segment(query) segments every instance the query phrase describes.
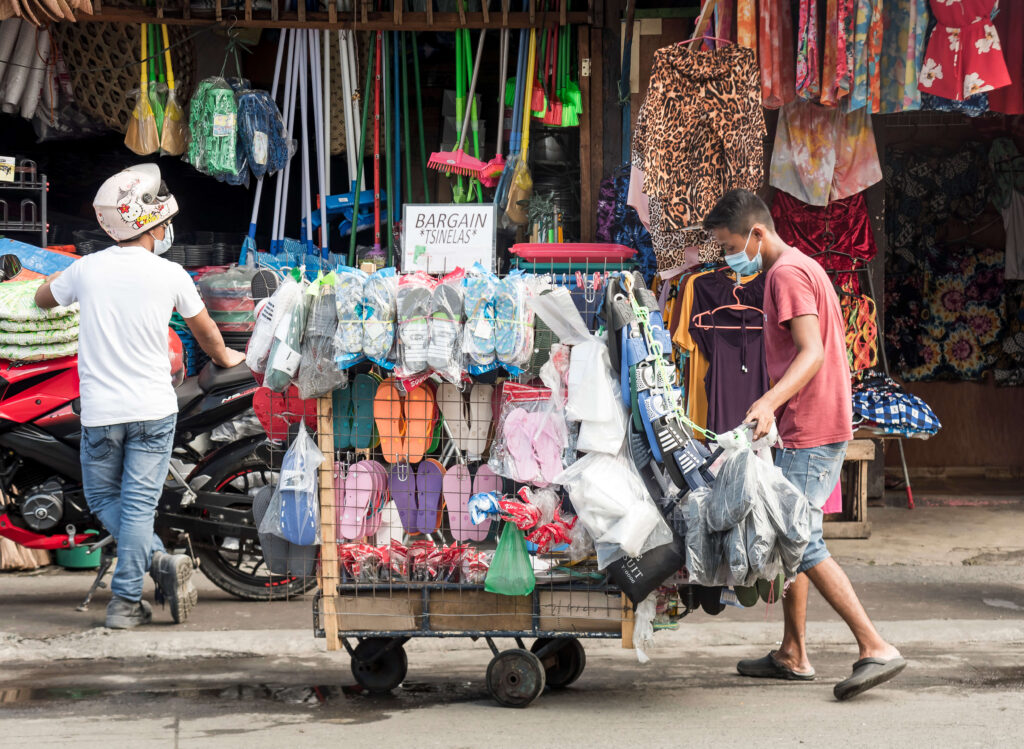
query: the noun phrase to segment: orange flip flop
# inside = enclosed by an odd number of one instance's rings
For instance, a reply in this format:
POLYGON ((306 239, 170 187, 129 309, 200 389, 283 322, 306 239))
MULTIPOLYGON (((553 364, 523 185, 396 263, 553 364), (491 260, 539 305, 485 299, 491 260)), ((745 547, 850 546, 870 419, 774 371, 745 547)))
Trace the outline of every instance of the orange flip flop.
POLYGON ((405 448, 409 463, 416 463, 421 461, 428 450, 432 440, 436 404, 431 391, 421 385, 410 392, 405 399, 405 448))
POLYGON ((374 419, 380 439, 380 445, 384 460, 389 463, 394 464, 404 457, 407 449, 406 426, 403 422, 402 398, 398 390, 390 380, 386 380, 378 386, 374 400, 374 419))

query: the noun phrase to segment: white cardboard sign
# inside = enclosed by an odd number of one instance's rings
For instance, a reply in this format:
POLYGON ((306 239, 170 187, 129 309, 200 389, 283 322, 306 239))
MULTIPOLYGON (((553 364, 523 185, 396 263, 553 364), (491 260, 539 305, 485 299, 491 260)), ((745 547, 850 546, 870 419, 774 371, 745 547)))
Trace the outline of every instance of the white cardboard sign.
POLYGON ((403 209, 402 256, 402 271, 424 270, 429 273, 447 273, 459 267, 467 269, 478 261, 489 270, 494 270, 496 233, 496 212, 494 204, 406 204, 403 209))

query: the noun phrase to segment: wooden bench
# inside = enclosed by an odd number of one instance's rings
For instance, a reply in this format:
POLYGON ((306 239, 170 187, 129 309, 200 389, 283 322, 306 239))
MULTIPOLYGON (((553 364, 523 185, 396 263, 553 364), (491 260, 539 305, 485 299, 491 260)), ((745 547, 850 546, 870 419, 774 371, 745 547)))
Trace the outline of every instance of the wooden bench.
POLYGON ((823 537, 827 539, 865 539, 870 537, 871 529, 867 516, 868 469, 875 456, 875 443, 869 439, 856 439, 849 442, 840 481, 843 495, 843 510, 841 514, 827 515, 823 527, 823 537))

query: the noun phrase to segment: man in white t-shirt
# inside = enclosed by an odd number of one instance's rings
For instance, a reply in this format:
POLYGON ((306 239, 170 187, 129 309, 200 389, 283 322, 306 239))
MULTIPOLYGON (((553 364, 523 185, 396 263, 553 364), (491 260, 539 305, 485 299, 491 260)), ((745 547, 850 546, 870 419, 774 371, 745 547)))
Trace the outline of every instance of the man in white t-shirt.
POLYGON ((65 272, 49 276, 36 293, 36 303, 43 308, 80 303, 78 368, 80 381, 83 486, 89 507, 117 541, 117 564, 111 585, 113 597, 107 609, 106 627, 125 630, 150 621, 153 611, 142 598, 144 576, 148 570, 157 585, 157 599, 168 602, 175 622, 183 622, 198 600, 191 579, 193 568, 189 556, 167 553, 154 531, 155 513, 166 477, 173 444, 178 409, 168 352, 168 323, 175 308, 185 320, 198 343, 218 366, 229 367, 243 363, 245 355, 227 348, 188 274, 181 266, 159 257, 169 249, 174 238, 171 222, 179 207, 161 179, 156 164, 141 164, 114 175, 100 187, 93 204, 100 225, 118 244, 74 262, 65 272))

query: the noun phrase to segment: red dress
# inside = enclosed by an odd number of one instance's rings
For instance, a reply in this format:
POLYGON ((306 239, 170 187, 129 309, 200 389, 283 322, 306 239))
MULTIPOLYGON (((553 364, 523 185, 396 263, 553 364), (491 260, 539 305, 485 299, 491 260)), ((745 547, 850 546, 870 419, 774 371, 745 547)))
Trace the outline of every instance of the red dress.
POLYGON ((919 87, 921 91, 949 99, 960 101, 970 96, 1008 86, 1011 82, 996 29, 991 20, 991 12, 998 0, 930 0, 930 5, 937 23, 929 39, 919 80, 919 87))

